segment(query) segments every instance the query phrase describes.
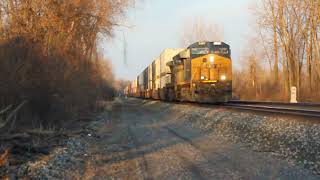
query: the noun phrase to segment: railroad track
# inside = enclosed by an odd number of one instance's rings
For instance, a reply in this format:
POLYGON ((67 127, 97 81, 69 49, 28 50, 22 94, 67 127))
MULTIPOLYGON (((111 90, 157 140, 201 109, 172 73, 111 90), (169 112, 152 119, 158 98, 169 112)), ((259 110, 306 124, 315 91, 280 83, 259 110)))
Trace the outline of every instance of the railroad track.
POLYGON ((256 111, 274 113, 278 113, 286 115, 296 115, 303 116, 307 117, 320 118, 320 104, 314 103, 294 103, 296 104, 291 103, 273 102, 251 101, 230 101, 227 103, 223 104, 223 106, 238 109, 256 111))
POLYGON ((184 102, 174 101, 170 103, 172 103, 183 104, 188 103, 192 105, 198 105, 206 107, 219 106, 236 109, 253 111, 264 112, 281 114, 286 115, 295 115, 320 119, 320 103, 289 103, 266 101, 248 101, 232 100, 225 103, 219 104, 191 102, 184 102))

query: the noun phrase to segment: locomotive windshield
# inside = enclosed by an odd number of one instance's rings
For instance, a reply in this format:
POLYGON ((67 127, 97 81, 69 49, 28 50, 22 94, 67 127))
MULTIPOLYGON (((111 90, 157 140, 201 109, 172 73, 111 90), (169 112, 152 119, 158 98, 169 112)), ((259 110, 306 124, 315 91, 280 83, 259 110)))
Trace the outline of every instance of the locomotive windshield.
POLYGON ((192 48, 191 51, 192 54, 196 55, 200 55, 209 54, 210 53, 210 49, 208 48, 192 48))
POLYGON ((209 44, 211 44, 211 53, 216 54, 220 56, 227 57, 225 58, 230 58, 231 54, 230 46, 222 42, 214 42, 209 44))

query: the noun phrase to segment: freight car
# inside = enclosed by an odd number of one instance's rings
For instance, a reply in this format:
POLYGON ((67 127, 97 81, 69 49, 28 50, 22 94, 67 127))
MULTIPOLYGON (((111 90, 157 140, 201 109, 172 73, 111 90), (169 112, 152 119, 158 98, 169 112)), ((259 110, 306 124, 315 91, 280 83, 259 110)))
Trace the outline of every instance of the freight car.
POLYGON ((223 42, 207 42, 198 42, 191 45, 185 49, 167 49, 163 51, 159 57, 138 76, 136 89, 132 90, 134 87, 134 82, 128 89, 132 89, 126 91, 128 96, 132 96, 144 98, 149 98, 173 101, 209 102, 213 103, 226 102, 232 98, 232 66, 230 46, 223 42), (133 92, 140 92, 138 93, 131 93, 133 92))

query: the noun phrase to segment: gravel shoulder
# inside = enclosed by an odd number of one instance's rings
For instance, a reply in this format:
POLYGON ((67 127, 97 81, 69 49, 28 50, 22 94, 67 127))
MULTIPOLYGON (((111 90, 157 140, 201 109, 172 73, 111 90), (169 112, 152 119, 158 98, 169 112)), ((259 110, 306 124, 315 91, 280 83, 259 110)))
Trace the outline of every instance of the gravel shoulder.
MULTIPOLYGON (((291 149, 286 149, 292 145, 285 145, 289 141, 284 137, 291 136, 295 133, 303 133, 304 124, 300 124, 300 131, 285 129, 296 125, 280 124, 288 121, 278 119, 273 121, 262 115, 232 111, 217 107, 213 108, 201 107, 188 104, 179 104, 133 99, 118 99, 106 108, 105 112, 99 115, 96 120, 87 125, 85 133, 68 139, 64 145, 55 149, 54 151, 38 160, 26 164, 20 167, 18 178, 47 179, 319 179, 316 169, 304 165, 304 161, 310 162, 309 158, 316 164, 315 154, 309 153, 302 154, 296 153, 297 157, 291 155, 291 149), (289 130, 292 134, 286 134, 289 130)), ((297 139, 295 142, 298 149, 299 143, 303 139, 297 139)), ((312 152, 319 153, 315 148, 312 152)))

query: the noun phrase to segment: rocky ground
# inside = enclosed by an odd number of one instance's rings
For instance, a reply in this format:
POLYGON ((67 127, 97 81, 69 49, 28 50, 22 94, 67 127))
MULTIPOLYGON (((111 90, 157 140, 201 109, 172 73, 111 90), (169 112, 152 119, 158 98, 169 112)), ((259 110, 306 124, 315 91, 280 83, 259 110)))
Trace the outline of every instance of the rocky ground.
POLYGON ((217 107, 201 106, 190 104, 180 104, 132 99, 118 99, 106 107, 105 112, 97 116, 93 122, 83 124, 80 131, 61 137, 60 145, 15 168, 11 168, 9 176, 13 179, 159 179, 319 179, 320 169, 319 145, 320 141, 319 132, 320 125, 314 122, 294 117, 278 117, 274 115, 260 114, 249 112, 243 112, 217 107))
MULTIPOLYGON (((247 112, 233 111, 226 111, 222 109, 203 108, 195 107, 197 113, 186 112, 188 119, 193 125, 195 127, 199 127, 204 130, 210 130, 214 131, 233 142, 239 142, 245 144, 255 151, 260 152, 269 152, 276 156, 286 159, 313 171, 316 174, 320 175, 320 124, 318 119, 310 119, 299 117, 290 116, 288 117, 271 114, 255 114, 247 112)), ((182 107, 177 107, 178 109, 182 107)))

